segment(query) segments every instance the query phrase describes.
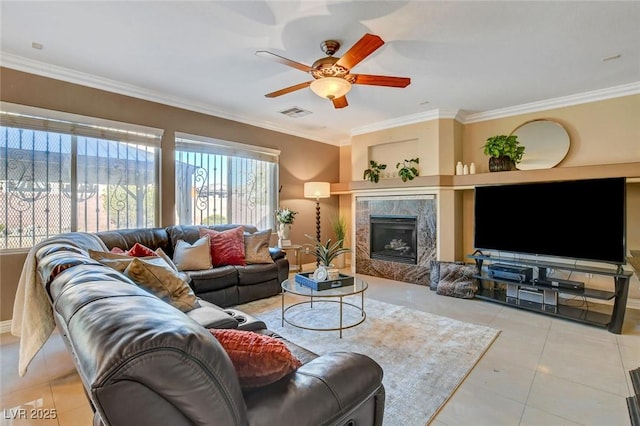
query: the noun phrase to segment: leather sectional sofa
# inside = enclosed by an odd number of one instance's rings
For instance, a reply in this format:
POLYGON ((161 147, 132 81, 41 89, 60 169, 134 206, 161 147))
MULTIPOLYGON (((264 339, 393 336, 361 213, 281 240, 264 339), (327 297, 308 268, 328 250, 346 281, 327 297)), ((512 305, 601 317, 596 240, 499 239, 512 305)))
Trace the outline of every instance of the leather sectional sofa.
MULTIPOLYGON (((94 412, 94 425, 382 425, 385 396, 381 369, 375 361, 365 355, 349 352, 330 353, 319 356, 275 334, 261 321, 233 308, 226 309, 198 297, 199 306, 185 313, 146 291, 125 275, 91 258, 88 251, 100 249, 78 233, 70 233, 41 244, 37 252, 37 271, 50 299, 56 324, 72 356, 94 412), (242 387, 230 355, 213 334, 211 328, 249 331, 282 342, 303 365, 273 383, 249 389, 242 387)), ((175 226, 172 230, 160 229, 114 231, 97 234, 107 247, 132 247, 134 240, 154 249, 159 247, 171 254, 171 235, 188 235, 191 229, 175 226)), ((260 283, 242 281, 250 274, 237 272, 237 280, 232 286, 211 284, 202 288, 201 294, 231 305, 272 294, 275 290, 259 288, 260 283)), ((265 286, 270 288, 272 280, 281 280, 279 276, 263 280, 265 286)))
MULTIPOLYGON (((271 248, 271 254, 274 264, 257 264, 241 266, 234 265, 220 266, 200 271, 185 271, 190 278, 190 285, 198 297, 222 307, 231 306, 279 294, 281 290, 280 285, 288 276, 289 270, 289 263, 284 252, 277 248, 271 248)), ((143 228, 124 230, 96 232, 96 234, 105 244, 110 251, 115 247, 127 250, 139 243, 154 250, 160 248, 172 258, 177 240, 183 240, 192 245, 200 237, 198 226, 175 225, 164 228, 143 228)), ((242 225, 214 225, 205 228, 221 231, 231 229, 242 225)), ((254 225, 243 225, 245 232, 254 233, 258 231, 254 225)))

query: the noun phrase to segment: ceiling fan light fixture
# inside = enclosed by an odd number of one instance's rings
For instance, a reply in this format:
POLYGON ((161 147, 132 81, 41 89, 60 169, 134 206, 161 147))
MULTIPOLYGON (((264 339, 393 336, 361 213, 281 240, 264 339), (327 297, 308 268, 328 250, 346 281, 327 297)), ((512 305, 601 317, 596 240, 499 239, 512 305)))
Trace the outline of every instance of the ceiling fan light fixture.
POLYGON ((344 79, 336 77, 325 77, 323 78, 317 79, 311 82, 310 87, 314 93, 323 98, 331 100, 339 98, 347 94, 351 88, 351 83, 344 79))

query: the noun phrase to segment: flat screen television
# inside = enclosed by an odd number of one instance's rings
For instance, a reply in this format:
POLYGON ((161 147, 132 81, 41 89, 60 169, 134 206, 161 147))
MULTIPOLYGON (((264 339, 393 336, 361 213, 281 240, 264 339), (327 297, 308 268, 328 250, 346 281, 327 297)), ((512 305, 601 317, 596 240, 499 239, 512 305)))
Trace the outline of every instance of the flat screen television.
POLYGON ((560 257, 617 264, 626 264, 626 191, 625 178, 595 179, 475 187, 474 246, 476 250, 502 251, 534 255, 560 257))

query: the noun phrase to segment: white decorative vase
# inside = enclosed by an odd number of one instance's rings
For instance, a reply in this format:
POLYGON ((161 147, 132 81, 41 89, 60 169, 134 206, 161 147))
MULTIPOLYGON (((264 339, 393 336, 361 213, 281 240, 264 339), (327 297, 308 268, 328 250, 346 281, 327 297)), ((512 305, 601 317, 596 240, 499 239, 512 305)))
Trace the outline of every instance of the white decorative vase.
POLYGON ((280 240, 286 240, 290 239, 291 226, 293 226, 289 223, 279 223, 278 229, 277 233, 280 240))
POLYGON ((339 279, 339 269, 333 267, 329 267, 328 266, 327 271, 328 277, 327 275, 328 280, 335 280, 339 279))

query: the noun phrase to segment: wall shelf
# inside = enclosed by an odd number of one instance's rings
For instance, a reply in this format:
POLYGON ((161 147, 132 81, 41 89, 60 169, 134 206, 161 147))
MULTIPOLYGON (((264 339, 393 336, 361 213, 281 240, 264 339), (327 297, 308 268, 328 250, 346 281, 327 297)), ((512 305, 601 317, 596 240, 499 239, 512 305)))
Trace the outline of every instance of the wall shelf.
POLYGON ((549 169, 529 170, 520 170, 505 172, 483 173, 472 175, 453 176, 453 187, 470 187, 480 185, 509 184, 533 182, 540 182, 564 180, 590 179, 619 177, 634 178, 640 177, 640 162, 634 162, 632 163, 624 163, 600 165, 565 167, 558 167, 549 169))
POLYGON ((549 169, 529 170, 520 170, 505 172, 481 173, 470 175, 440 175, 418 176, 413 181, 403 182, 398 178, 382 179, 377 183, 366 181, 359 181, 343 182, 331 184, 331 194, 346 194, 359 191, 401 189, 407 189, 424 187, 447 188, 458 190, 468 189, 481 185, 491 185, 566 180, 625 177, 631 182, 640 182, 640 162, 609 164, 566 167, 557 167, 549 169))

